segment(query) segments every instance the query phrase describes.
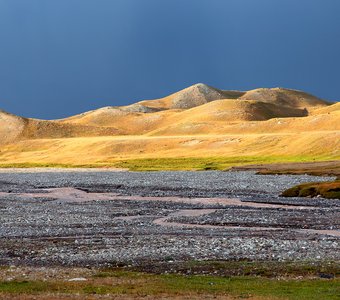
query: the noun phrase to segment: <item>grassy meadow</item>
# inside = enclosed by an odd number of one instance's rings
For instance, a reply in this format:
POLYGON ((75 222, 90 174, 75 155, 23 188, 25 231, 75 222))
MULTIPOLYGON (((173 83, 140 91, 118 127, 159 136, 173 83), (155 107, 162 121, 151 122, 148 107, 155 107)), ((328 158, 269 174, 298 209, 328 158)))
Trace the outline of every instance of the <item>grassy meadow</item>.
POLYGON ((189 276, 169 274, 156 275, 137 272, 117 271, 101 271, 84 281, 77 282, 40 280, 32 281, 0 281, 0 298, 7 296, 11 297, 18 296, 23 300, 25 295, 35 296, 35 299, 48 299, 52 296, 67 295, 71 297, 77 295, 84 299, 89 296, 114 296, 125 299, 139 298, 154 299, 159 299, 163 297, 169 299, 204 299, 208 298, 225 299, 293 299, 299 300, 339 299, 340 291, 340 279, 274 279, 262 277, 241 276, 229 277, 194 275, 189 276))

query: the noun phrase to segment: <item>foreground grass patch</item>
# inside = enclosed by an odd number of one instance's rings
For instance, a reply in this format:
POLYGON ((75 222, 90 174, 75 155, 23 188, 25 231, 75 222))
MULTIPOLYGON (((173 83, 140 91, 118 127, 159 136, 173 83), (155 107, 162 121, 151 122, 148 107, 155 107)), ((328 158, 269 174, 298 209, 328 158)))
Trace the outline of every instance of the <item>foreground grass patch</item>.
POLYGON ((103 277, 97 275, 85 282, 74 282, 30 281, 20 281, 0 282, 0 294, 15 295, 33 295, 56 294, 106 295, 145 296, 151 296, 157 299, 161 296, 198 296, 203 298, 208 295, 228 295, 237 298, 243 298, 260 297, 264 299, 339 299, 340 287, 340 283, 339 279, 327 280, 316 279, 310 280, 281 280, 256 277, 227 277, 205 276, 161 275, 156 275, 132 272, 111 272, 103 277))

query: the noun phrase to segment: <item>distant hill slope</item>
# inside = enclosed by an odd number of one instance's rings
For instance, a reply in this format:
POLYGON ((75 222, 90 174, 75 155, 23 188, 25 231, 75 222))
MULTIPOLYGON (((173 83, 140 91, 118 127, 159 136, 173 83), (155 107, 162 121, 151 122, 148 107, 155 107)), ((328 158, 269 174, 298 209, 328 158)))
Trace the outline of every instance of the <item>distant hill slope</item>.
POLYGON ((91 111, 58 121, 59 123, 100 127, 116 127, 118 134, 145 134, 149 132, 156 132, 165 127, 179 125, 185 121, 198 122, 214 122, 261 121, 273 118, 296 117, 303 117, 308 115, 309 111, 313 111, 329 105, 328 102, 303 92, 279 88, 267 89, 258 89, 247 92, 219 90, 204 84, 197 84, 161 99, 141 101, 127 106, 115 107, 107 107, 91 111))
POLYGON ((65 124, 55 121, 32 119, 20 117, 0 110, 0 145, 14 142, 18 140, 27 139, 56 138, 65 138, 83 136, 114 135, 119 134, 119 131, 115 128, 97 127, 78 124, 65 124))
POLYGON ((223 99, 221 100, 217 100, 189 109, 181 112, 173 116, 179 120, 190 119, 193 121, 225 121, 223 122, 232 121, 262 121, 277 117, 302 117, 307 115, 307 110, 288 107, 280 107, 274 104, 252 100, 243 100, 231 101, 228 99, 223 99))
POLYGON ((31 139, 54 138, 66 138, 77 137, 81 136, 85 137, 109 135, 116 135, 120 133, 119 130, 113 127, 97 127, 88 125, 76 124, 61 123, 56 121, 40 120, 32 119, 27 119, 24 127, 19 137, 23 139, 31 139))
POLYGON ((21 134, 25 127, 27 119, 22 118, 14 115, 1 110, 0 111, 0 144, 9 143, 15 141, 21 134))
POLYGON ((6 144, 29 139, 46 139, 105 136, 136 135, 141 135, 212 134, 219 134, 228 133, 233 129, 235 133, 252 132, 258 130, 271 132, 277 128, 276 123, 282 121, 275 121, 271 127, 262 122, 272 119, 283 118, 295 118, 299 121, 289 121, 289 125, 287 130, 294 131, 294 123, 300 128, 305 121, 307 130, 317 124, 321 128, 333 128, 339 117, 339 104, 331 105, 327 102, 304 92, 280 88, 264 89, 257 89, 249 91, 232 91, 222 90, 200 83, 187 88, 163 98, 154 100, 144 100, 131 105, 116 107, 105 107, 63 119, 50 121, 24 118, 0 111, 0 144, 6 144), (308 116, 324 115, 320 120, 311 122, 308 116))

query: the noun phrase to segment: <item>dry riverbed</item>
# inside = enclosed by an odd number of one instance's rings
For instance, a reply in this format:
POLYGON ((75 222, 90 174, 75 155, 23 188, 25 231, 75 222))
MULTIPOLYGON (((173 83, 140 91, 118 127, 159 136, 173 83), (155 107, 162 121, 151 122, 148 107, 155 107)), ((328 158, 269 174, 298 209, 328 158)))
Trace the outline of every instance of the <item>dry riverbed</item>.
POLYGON ((0 265, 102 267, 151 265, 166 262, 214 260, 291 261, 338 261, 340 257, 340 203, 336 200, 292 198, 287 199, 277 196, 287 187, 305 182, 333 179, 301 175, 256 175, 252 172, 108 172, 98 172, 94 170, 86 172, 18 172, 12 170, 0 173, 0 265))

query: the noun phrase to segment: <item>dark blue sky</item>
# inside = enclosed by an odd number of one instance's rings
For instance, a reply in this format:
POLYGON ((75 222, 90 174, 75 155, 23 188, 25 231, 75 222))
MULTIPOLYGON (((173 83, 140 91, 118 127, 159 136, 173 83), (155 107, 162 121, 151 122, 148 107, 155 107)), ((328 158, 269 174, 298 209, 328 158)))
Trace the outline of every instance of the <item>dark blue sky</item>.
POLYGON ((45 118, 58 118, 109 105, 122 105, 144 99, 151 99, 164 96, 198 82, 203 82, 219 88, 244 90, 259 87, 274 87, 279 86, 304 90, 326 99, 340 100, 340 0, 0 0, 0 108, 22 116, 45 118))

